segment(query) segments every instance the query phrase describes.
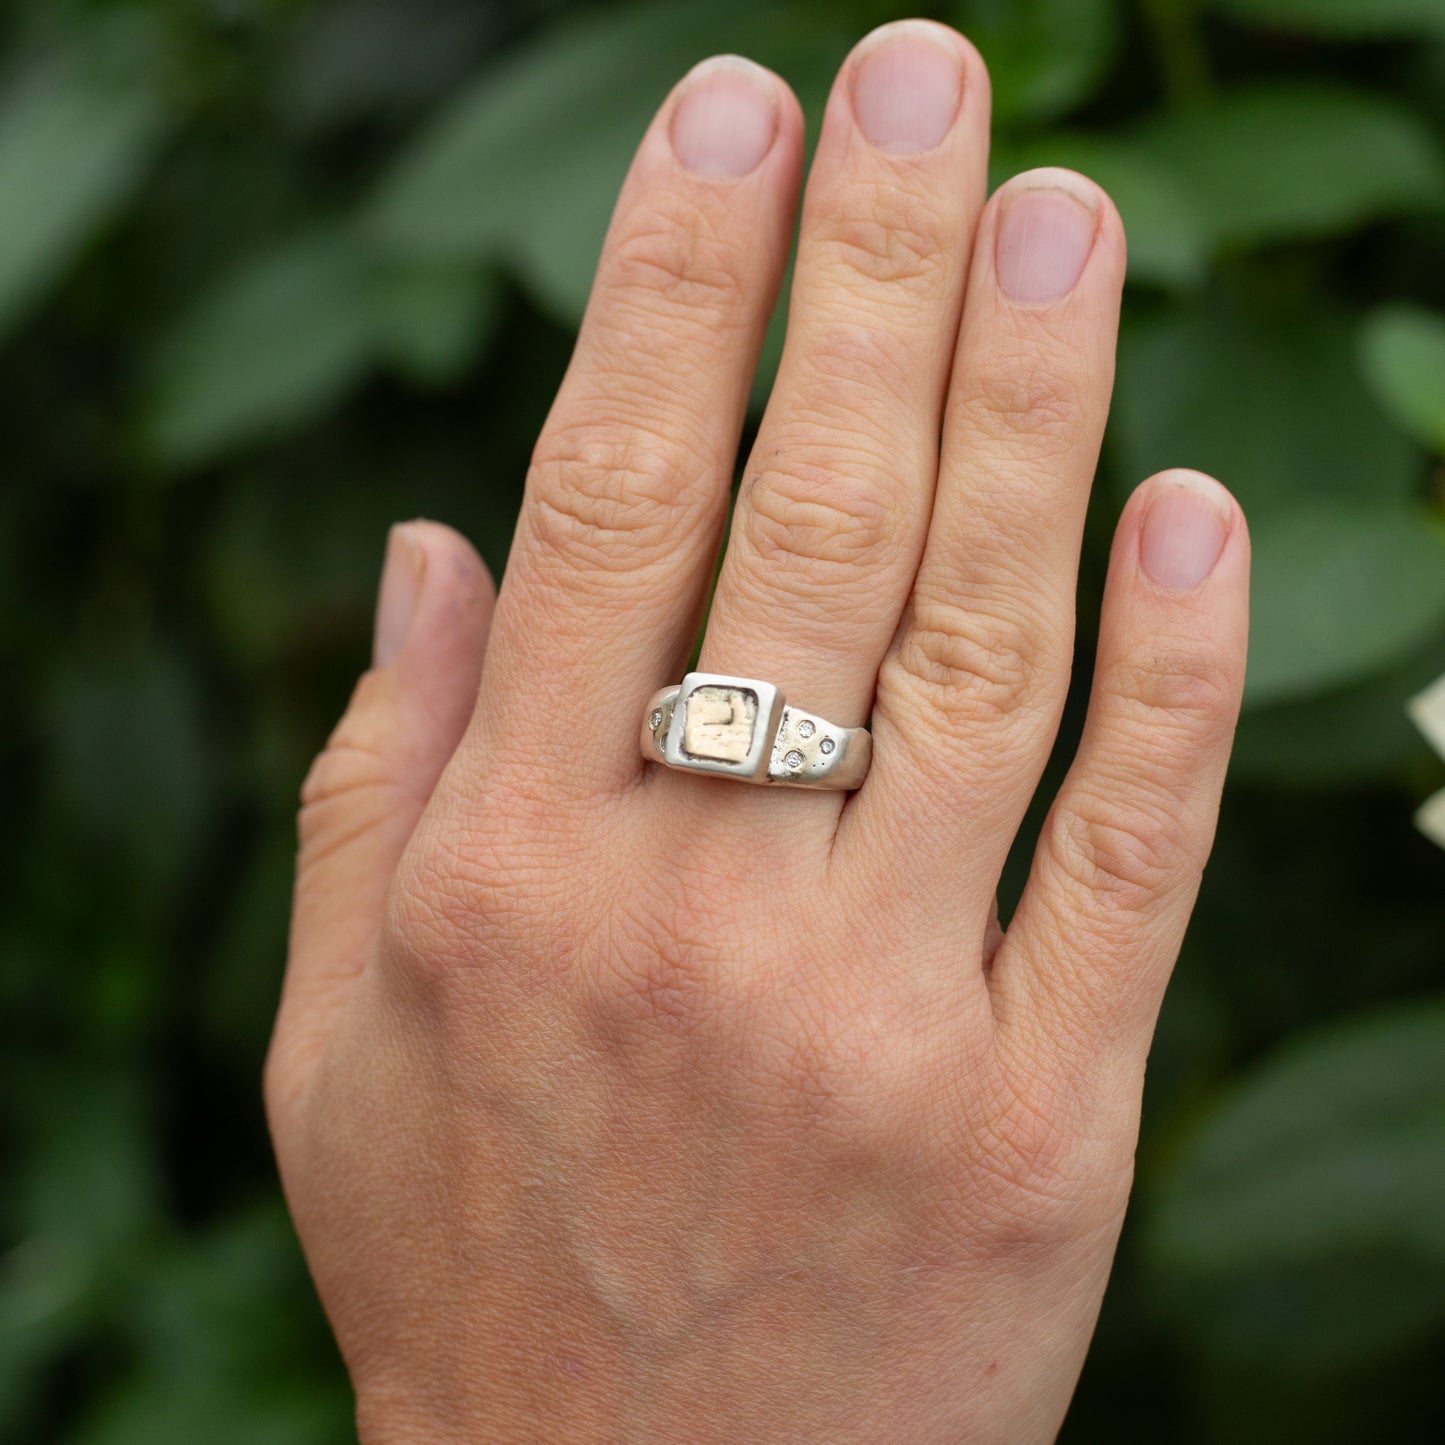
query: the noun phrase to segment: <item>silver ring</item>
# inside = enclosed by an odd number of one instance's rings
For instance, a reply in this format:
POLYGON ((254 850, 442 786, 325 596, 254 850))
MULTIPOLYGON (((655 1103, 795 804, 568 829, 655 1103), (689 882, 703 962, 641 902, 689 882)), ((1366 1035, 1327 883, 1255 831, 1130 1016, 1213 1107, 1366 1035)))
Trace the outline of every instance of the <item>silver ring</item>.
POLYGON ((757 680, 707 673, 689 673, 680 685, 664 689, 652 696, 643 718, 640 741, 643 757, 675 769, 729 777, 742 782, 849 791, 860 786, 871 762, 872 736, 865 727, 842 727, 789 705, 777 686, 757 680))

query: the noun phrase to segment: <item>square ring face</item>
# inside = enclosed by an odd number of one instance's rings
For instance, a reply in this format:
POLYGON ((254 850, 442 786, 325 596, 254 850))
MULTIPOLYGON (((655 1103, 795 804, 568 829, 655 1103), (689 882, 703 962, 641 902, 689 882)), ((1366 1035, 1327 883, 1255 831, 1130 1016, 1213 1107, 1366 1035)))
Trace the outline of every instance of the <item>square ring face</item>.
POLYGON ((664 746, 665 758, 676 766, 746 778, 765 773, 782 708, 782 700, 775 686, 758 681, 712 674, 694 673, 683 679, 664 746))
POLYGON ((711 684, 697 687, 690 694, 686 703, 681 748, 691 758, 739 764, 745 761, 750 751, 757 721, 757 695, 749 689, 711 684))

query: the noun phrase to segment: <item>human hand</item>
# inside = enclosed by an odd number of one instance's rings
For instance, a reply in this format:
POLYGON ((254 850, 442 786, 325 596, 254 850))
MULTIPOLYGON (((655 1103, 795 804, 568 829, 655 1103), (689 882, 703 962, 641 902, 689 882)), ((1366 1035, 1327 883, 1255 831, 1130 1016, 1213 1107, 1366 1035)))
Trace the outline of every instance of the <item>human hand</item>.
POLYGON ((1241 514, 1219 485, 1190 472, 1146 481, 1125 509, 1113 549, 1088 726, 1005 935, 992 902, 1004 860, 1053 744, 1069 676, 1080 538, 1110 390, 1125 241, 1113 206, 1095 186, 1065 171, 1030 172, 984 203, 989 83, 977 53, 947 28, 910 22, 866 39, 835 85, 808 185, 785 355, 742 485, 699 667, 774 681, 799 705, 847 725, 872 717, 874 765, 854 795, 744 786, 663 770, 637 754, 646 698, 684 673, 711 579, 752 371, 789 242, 803 150, 798 105, 777 78, 737 60, 702 65, 674 91, 643 141, 616 210, 573 361, 540 438, 500 600, 470 547, 444 527, 414 522, 392 535, 379 607, 376 664, 305 784, 291 958, 265 1088, 286 1195, 356 1388, 362 1437, 376 1441, 1043 1441, 1058 1429, 1090 1337, 1128 1193, 1145 1054, 1211 839, 1244 669, 1248 543, 1241 514))

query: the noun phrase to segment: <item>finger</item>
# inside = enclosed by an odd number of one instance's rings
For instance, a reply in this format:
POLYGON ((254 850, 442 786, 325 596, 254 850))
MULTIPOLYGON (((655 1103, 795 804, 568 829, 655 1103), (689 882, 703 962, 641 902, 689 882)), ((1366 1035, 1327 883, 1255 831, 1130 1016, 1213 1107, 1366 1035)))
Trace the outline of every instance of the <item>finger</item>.
POLYGON ((802 129, 797 103, 776 76, 748 62, 725 56, 698 67, 673 91, 641 144, 614 213, 573 359, 536 448, 499 604, 476 725, 465 747, 485 759, 472 772, 509 776, 546 777, 552 790, 586 797, 634 782, 644 771, 635 740, 642 708, 651 692, 679 675, 694 640, 714 566, 752 374, 786 258, 801 161, 802 129))
POLYGON ((1185 931, 1211 843, 1243 685, 1247 639, 1249 547, 1244 517, 1223 487, 1195 472, 1162 473, 1139 489, 1122 518, 1111 558, 1094 684, 1082 746, 1044 827, 1022 901, 995 961, 992 979, 998 1015, 1042 1040, 1146 1040, 1185 931))
POLYGON ((976 878, 978 893, 966 906, 984 909, 1055 737, 1072 661, 1075 586, 1086 508, 1108 410, 1125 254, 1118 214, 1100 188, 1070 172, 1043 169, 1016 177, 994 196, 981 223, 946 413, 940 477, 927 544, 907 611, 881 670, 874 720, 875 765, 848 828, 857 828, 869 856, 890 856, 924 895, 957 898, 959 878, 976 878), (928 837, 933 845, 922 859, 881 845, 900 836, 928 837))
POLYGON ((930 22, 908 21, 884 26, 863 41, 842 69, 829 102, 805 198, 785 348, 778 378, 746 469, 701 656, 701 669, 756 676, 778 684, 800 706, 851 727, 867 718, 879 664, 897 623, 921 551, 937 468, 939 426, 973 234, 985 196, 989 106, 987 74, 975 51, 951 29, 930 22))
POLYGON ((268 1067, 293 1087, 318 1052, 330 1019, 363 965, 379 929, 390 879, 438 779, 463 735, 474 704, 493 603, 492 581, 472 546, 455 531, 434 523, 419 521, 395 527, 389 539, 377 611, 373 669, 361 678, 346 712, 308 774, 302 790, 297 873, 288 964, 272 1062, 268 1067))

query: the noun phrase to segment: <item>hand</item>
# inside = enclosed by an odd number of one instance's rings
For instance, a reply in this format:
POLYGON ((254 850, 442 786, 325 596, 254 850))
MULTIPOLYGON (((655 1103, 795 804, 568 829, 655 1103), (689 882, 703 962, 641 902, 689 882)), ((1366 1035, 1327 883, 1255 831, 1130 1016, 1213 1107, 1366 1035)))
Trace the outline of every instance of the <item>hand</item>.
POLYGON ((979 56, 950 29, 913 22, 870 35, 841 71, 807 187, 786 352, 743 482, 699 667, 775 681, 797 705, 849 726, 872 716, 874 766, 855 795, 750 786, 665 771, 637 754, 645 700, 685 672, 714 567, 752 371, 786 255, 801 169, 802 117, 782 82, 741 60, 709 61, 682 81, 644 138, 619 200, 573 361, 540 438, 500 600, 467 543, 432 523, 397 528, 388 549, 374 667, 305 785, 291 963, 265 1084, 285 1191, 357 1391, 362 1437, 371 1441, 1026 1442, 1051 1439, 1065 1411, 1101 1299, 1128 1190, 1146 1048, 1210 844, 1245 664, 1247 542, 1242 516, 1216 482, 1181 471, 1147 481, 1124 510, 1113 551, 1087 732, 1044 828, 1025 895, 1005 935, 992 903, 1001 869, 1053 743, 1069 678, 1080 535, 1109 398, 1125 239, 1108 197, 1077 175, 1048 169, 1017 177, 984 204, 989 84, 979 56))

